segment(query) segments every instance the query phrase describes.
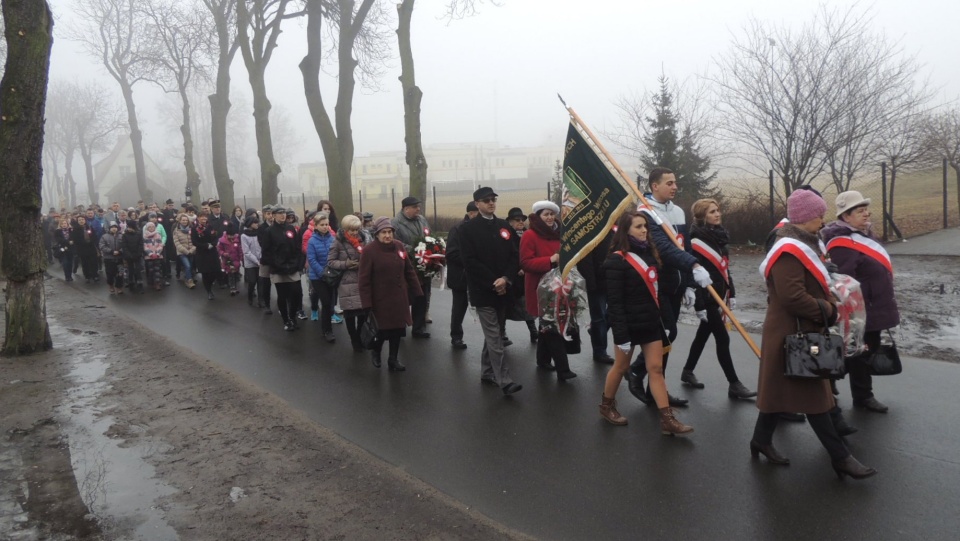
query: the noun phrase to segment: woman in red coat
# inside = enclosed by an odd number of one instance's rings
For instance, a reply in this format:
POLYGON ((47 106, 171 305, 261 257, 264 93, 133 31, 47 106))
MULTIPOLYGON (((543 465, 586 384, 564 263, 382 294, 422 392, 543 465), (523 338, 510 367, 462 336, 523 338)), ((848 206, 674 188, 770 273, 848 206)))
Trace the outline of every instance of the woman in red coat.
POLYGON ((376 321, 379 331, 371 353, 373 365, 379 369, 381 365, 381 354, 384 341, 389 341, 388 367, 390 371, 405 371, 405 366, 398 361, 399 341, 406 333, 406 327, 412 325, 408 290, 419 296, 423 295, 416 272, 402 243, 394 240, 394 232, 391 220, 381 216, 374 224, 375 241, 366 246, 360 258, 359 273, 359 290, 362 309, 369 310, 376 321))
POLYGON ((546 324, 538 303, 538 286, 542 276, 556 266, 559 259, 560 233, 558 221, 559 207, 551 201, 537 201, 533 206, 529 217, 530 229, 521 237, 520 248, 520 266, 524 272, 527 313, 540 315, 540 337, 538 341, 536 358, 538 368, 549 370, 556 369, 558 380, 563 381, 578 376, 570 370, 563 336, 556 330, 555 325, 546 324))

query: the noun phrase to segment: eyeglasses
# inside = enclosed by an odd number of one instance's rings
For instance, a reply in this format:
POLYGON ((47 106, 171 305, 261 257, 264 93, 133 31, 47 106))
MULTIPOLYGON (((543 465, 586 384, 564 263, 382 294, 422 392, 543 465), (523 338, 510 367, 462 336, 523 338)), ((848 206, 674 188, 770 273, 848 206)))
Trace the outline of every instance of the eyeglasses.
POLYGON ((479 202, 487 204, 496 203, 497 201, 497 197, 488 197, 490 198, 486 198, 479 200, 479 202))

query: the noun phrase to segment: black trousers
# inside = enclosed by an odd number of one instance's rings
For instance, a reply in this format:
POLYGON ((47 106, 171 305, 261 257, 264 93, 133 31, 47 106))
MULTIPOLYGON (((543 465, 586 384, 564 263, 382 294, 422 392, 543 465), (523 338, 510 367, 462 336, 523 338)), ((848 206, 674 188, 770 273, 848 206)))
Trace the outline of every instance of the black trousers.
POLYGON ((739 381, 734 367, 730 350, 730 337, 723 320, 722 312, 719 306, 711 306, 706 308, 708 320, 700 323, 695 337, 690 349, 684 370, 693 371, 696 367, 700 357, 711 334, 715 337, 717 358, 728 382, 733 383, 739 381))
POLYGON ((275 284, 277 291, 277 298, 278 310, 284 323, 295 319, 297 311, 299 311, 302 304, 302 292, 299 282, 279 282, 275 284))
POLYGON ((356 344, 360 344, 360 334, 359 330, 366 320, 366 315, 364 311, 360 310, 346 310, 343 315, 346 327, 352 343, 356 344))
MULTIPOLYGON (((680 287, 680 291, 669 296, 660 296, 660 311, 662 324, 667 334, 668 341, 672 344, 678 333, 677 321, 678 321, 683 298, 684 288, 680 287)), ((642 350, 631 365, 630 370, 635 374, 642 379, 647 375, 645 361, 642 350)), ((662 365, 665 376, 669 354, 667 351, 663 355, 663 360, 662 365)))
POLYGON ((552 360, 556 368, 557 372, 567 372, 570 370, 567 352, 564 338, 555 330, 549 331, 541 331, 537 342, 536 351, 536 361, 539 366, 549 366, 552 360))
POLYGON ((258 299, 262 307, 269 309, 271 305, 271 294, 272 284, 269 277, 258 277, 258 283, 257 287, 258 293, 258 299))
POLYGON ((98 277, 97 262, 97 257, 96 252, 92 254, 85 254, 79 256, 82 271, 84 278, 89 280, 98 277))
POLYGON ((221 272, 202 272, 202 282, 205 289, 208 293, 212 293, 212 288, 214 283, 219 282, 224 273, 221 272))
POLYGON ((452 302, 450 324, 450 336, 452 340, 462 340, 464 335, 463 322, 469 306, 468 295, 467 290, 452 289, 452 302))
POLYGON ((865 362, 868 357, 870 352, 874 351, 879 347, 881 340, 881 331, 867 331, 864 335, 864 340, 868 350, 865 353, 853 358, 847 360, 848 378, 850 383, 851 395, 852 400, 857 404, 875 396, 872 391, 872 377, 865 362))
POLYGON ((410 293, 411 299, 413 326, 413 332, 426 332, 426 317, 429 306, 431 291, 432 278, 424 278, 420 283, 424 295, 420 297, 413 296, 413 292, 410 293))
POLYGON ((312 311, 320 311, 320 316, 321 329, 323 333, 332 332, 333 300, 333 288, 323 280, 311 280, 312 289, 310 293, 310 302, 312 311))
MULTIPOLYGON (((806 418, 823 446, 827 451, 832 460, 843 460, 851 454, 837 432, 830 413, 822 413, 820 414, 807 414, 806 418)), ((770 445, 780 417, 780 413, 760 413, 755 426, 753 441, 761 445, 770 445)))
POLYGON ((106 281, 109 286, 119 288, 123 288, 123 279, 119 275, 119 266, 121 262, 115 259, 108 259, 104 261, 106 277, 106 281))

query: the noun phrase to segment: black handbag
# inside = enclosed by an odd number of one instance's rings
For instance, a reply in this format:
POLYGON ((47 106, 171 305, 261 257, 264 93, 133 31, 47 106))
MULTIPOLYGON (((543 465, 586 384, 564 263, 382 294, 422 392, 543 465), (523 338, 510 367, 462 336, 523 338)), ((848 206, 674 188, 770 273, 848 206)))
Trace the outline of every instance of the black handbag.
POLYGON ((333 288, 337 288, 340 282, 344 272, 343 270, 335 269, 331 268, 328 264, 325 268, 321 279, 326 283, 333 288))
POLYGON ((373 349, 375 341, 379 331, 378 325, 372 311, 367 313, 366 317, 360 331, 360 338, 361 344, 364 349, 373 349))
MULTIPOLYGON (((797 322, 798 332, 787 336, 784 343, 785 353, 785 376, 789 378, 808 379, 842 379, 846 373, 844 353, 844 341, 841 335, 828 332, 829 328, 825 325, 822 332, 803 333, 800 329, 799 318, 797 322)), ((828 321, 822 303, 820 309, 825 322, 828 321)))
POLYGON ((903 369, 899 354, 891 332, 888 329, 888 334, 891 340, 891 344, 881 344, 876 351, 864 353, 864 362, 868 367, 871 375, 878 376, 896 375, 901 373, 903 369))

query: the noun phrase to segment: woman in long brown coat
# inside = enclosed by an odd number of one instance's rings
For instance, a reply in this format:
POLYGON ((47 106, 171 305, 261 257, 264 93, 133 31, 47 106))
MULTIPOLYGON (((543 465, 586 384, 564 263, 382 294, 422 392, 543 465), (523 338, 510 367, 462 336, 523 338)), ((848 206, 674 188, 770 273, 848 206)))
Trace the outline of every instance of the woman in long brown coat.
POLYGON ((389 341, 388 367, 390 371, 405 371, 405 366, 398 361, 399 339, 406 335, 406 327, 412 324, 408 291, 412 291, 416 297, 423 295, 416 272, 402 243, 394 240, 394 231, 390 218, 379 217, 374 225, 375 240, 366 246, 360 258, 359 275, 359 289, 362 309, 370 311, 380 329, 371 353, 373 365, 379 369, 381 365, 381 354, 384 341, 389 341))
POLYGON ((773 447, 772 439, 781 412, 805 413, 808 421, 819 439, 830 455, 834 469, 839 476, 848 475, 858 480, 873 475, 877 471, 859 463, 851 454, 838 434, 829 413, 835 404, 828 379, 790 379, 784 376, 785 364, 784 342, 787 335, 795 333, 798 325, 803 332, 816 332, 837 319, 837 308, 828 291, 828 277, 817 233, 822 228, 826 204, 820 196, 808 190, 797 190, 788 198, 787 206, 789 222, 776 233, 777 240, 761 266, 768 290, 768 306, 763 328, 757 404, 760 411, 750 446, 752 456, 765 455, 772 464, 786 465, 790 462, 773 447))

